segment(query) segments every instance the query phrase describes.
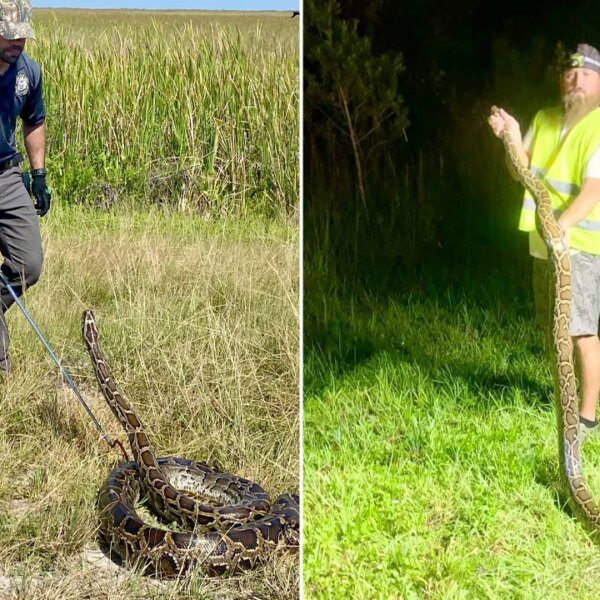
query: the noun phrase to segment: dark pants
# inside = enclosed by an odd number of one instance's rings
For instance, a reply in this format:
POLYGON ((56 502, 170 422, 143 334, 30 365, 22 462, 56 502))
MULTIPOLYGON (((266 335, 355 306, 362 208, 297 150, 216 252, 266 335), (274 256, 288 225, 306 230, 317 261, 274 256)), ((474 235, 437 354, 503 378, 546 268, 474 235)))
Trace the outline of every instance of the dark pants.
MULTIPOLYGON (((38 218, 31 199, 22 183, 22 173, 20 167, 13 167, 0 174, 0 251, 5 259, 0 269, 15 292, 19 296, 29 287, 36 283, 41 273, 43 256, 38 218)), ((0 283, 0 371, 8 372, 10 365, 8 354, 9 336, 4 313, 15 302, 5 285, 0 283)))

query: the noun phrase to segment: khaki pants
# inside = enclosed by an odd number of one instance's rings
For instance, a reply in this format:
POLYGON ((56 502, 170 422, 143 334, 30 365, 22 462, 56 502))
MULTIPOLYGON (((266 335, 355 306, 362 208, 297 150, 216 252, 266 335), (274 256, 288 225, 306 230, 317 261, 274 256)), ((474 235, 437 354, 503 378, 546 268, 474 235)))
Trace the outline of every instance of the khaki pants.
MULTIPOLYGON (((569 328, 570 335, 574 337, 587 336, 594 336, 598 334, 598 323, 600 316, 600 256, 582 251, 571 255, 571 284, 572 298, 569 328)), ((542 329, 548 329, 552 325, 554 285, 551 278, 553 265, 551 261, 533 258, 533 283, 536 321, 542 329)))

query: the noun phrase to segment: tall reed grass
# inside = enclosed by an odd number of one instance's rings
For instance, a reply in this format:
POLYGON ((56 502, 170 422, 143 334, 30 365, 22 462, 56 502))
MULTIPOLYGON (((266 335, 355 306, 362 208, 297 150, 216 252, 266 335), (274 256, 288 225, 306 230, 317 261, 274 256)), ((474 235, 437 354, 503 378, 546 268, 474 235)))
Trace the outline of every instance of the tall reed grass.
POLYGON ((208 218, 253 214, 284 216, 296 211, 298 194, 299 78, 297 20, 292 21, 286 13, 254 17, 243 14, 165 13, 113 11, 64 11, 36 10, 35 17, 37 40, 27 50, 42 64, 48 117, 48 164, 52 186, 61 202, 87 202, 108 208, 117 203, 156 203, 183 210, 199 211, 208 218))

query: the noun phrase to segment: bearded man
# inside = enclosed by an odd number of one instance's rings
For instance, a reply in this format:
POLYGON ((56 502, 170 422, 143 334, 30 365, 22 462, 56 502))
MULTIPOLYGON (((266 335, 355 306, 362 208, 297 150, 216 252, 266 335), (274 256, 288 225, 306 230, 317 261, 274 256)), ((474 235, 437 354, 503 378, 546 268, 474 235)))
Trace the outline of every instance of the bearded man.
MULTIPOLYGON (((586 44, 579 44, 575 52, 571 54, 560 81, 562 106, 540 110, 523 139, 518 122, 504 110, 490 116, 488 121, 495 135, 499 137, 506 130, 518 150, 520 161, 544 182, 549 191, 557 220, 569 241, 572 270, 572 312, 569 329, 574 345, 580 372, 581 386, 580 427, 583 437, 596 426, 596 409, 600 392, 600 341, 598 337, 598 326, 600 311, 600 178, 600 54, 596 48, 586 44)), ((527 191, 524 197, 519 226, 520 230, 529 232, 529 247, 533 262, 533 281, 537 320, 547 331, 549 326, 549 262, 545 243, 536 229, 534 200, 527 191)))
MULTIPOLYGON (((29 0, 0 0, 0 251, 4 258, 1 270, 5 278, 18 295, 37 282, 41 272, 43 256, 38 216, 45 216, 50 206, 50 192, 46 185, 45 154, 45 109, 42 98, 42 87, 40 66, 23 51, 27 39, 35 39, 31 23, 31 10, 29 0), (17 117, 23 121, 24 144, 32 171, 31 191, 35 199, 35 206, 23 181, 23 175, 19 165, 24 157, 16 150, 15 133, 17 117)), ((6 286, 0 283, 0 373, 7 374, 10 368, 8 352, 8 332, 4 314, 14 301, 6 286)))

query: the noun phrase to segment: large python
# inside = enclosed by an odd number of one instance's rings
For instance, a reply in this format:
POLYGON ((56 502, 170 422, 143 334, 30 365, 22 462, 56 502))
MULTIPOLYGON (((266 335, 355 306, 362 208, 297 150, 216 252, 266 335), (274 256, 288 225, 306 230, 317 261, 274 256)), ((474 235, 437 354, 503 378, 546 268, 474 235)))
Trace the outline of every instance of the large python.
POLYGON ((145 572, 164 577, 175 577, 188 574, 191 569, 198 567, 208 574, 232 572, 240 568, 250 568, 265 560, 281 547, 297 547, 299 542, 299 497, 288 494, 281 495, 270 507, 268 494, 257 483, 211 468, 205 464, 178 457, 157 458, 141 421, 114 381, 100 348, 98 330, 92 311, 86 310, 83 315, 83 338, 90 355, 102 394, 127 434, 134 461, 122 461, 115 466, 98 494, 99 534, 104 543, 127 565, 138 566, 145 572), (143 495, 148 497, 148 505, 164 520, 178 523, 184 531, 177 532, 145 524, 134 508, 143 495))
MULTIPOLYGON (((600 533, 600 512, 587 487, 583 474, 581 458, 581 441, 579 427, 579 405, 575 372, 573 360, 573 346, 569 330, 572 294, 571 283, 571 265, 569 249, 564 233, 555 218, 549 193, 544 183, 519 161, 516 148, 505 129, 501 135, 508 158, 515 174, 523 186, 527 188, 535 200, 537 215, 541 231, 549 250, 553 266, 554 298, 553 309, 552 344, 555 363, 553 371, 555 379, 556 398, 555 402, 558 426, 559 448, 559 457, 562 475, 565 480, 571 501, 576 512, 580 513, 595 532, 600 533)), ((498 108, 492 107, 493 114, 498 114, 498 108)))

